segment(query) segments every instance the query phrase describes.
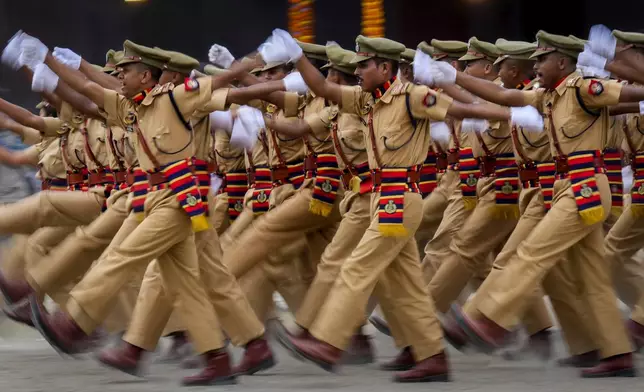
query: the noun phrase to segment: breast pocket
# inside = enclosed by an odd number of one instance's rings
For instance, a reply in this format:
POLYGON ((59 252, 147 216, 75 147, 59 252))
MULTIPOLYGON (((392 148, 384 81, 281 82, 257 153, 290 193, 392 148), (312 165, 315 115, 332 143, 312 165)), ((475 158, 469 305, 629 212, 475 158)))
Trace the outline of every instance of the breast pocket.
POLYGON ((365 137, 364 133, 360 130, 356 129, 348 129, 338 133, 338 137, 340 141, 343 148, 347 148, 354 151, 366 151, 365 144, 365 137))
POLYGON ((190 146, 192 139, 192 132, 178 127, 173 127, 171 130, 169 127, 159 124, 152 138, 153 145, 161 154, 168 155, 172 155, 182 153, 190 146))
POLYGON ((408 132, 404 132, 399 126, 393 126, 395 127, 390 127, 383 130, 380 136, 379 144, 386 150, 392 151, 397 150, 403 147, 410 142, 412 138, 412 134, 408 132))

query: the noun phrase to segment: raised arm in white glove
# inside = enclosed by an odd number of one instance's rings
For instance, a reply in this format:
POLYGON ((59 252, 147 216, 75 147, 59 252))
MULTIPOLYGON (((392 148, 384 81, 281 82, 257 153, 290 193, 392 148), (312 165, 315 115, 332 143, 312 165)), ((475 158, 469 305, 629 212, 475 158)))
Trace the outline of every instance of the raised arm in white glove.
POLYGON ((49 67, 44 64, 38 64, 35 68, 33 73, 32 82, 32 91, 37 92, 42 92, 53 93, 57 87, 59 80, 59 76, 52 71, 49 67))
POLYGON ((592 52, 609 60, 614 59, 616 48, 616 38, 612 34, 611 30, 603 25, 595 25, 591 27, 589 35, 589 40, 588 44, 592 52))
POLYGON ((437 85, 455 84, 456 79, 457 71, 449 62, 431 60, 430 65, 430 70, 434 76, 434 80, 437 85))
POLYGON ((13 70, 17 70, 22 66, 19 62, 19 58, 21 53, 21 49, 20 46, 25 35, 20 29, 9 41, 2 53, 1 60, 3 64, 13 69, 13 70))
POLYGON ((639 110, 641 115, 644 115, 644 101, 640 101, 639 104, 639 110))
POLYGON ((211 127, 215 129, 221 129, 226 130, 229 134, 233 129, 233 119, 231 111, 215 111, 210 113, 209 117, 211 122, 211 127))
POLYGON ((475 132, 478 133, 482 133, 486 131, 489 127, 489 122, 484 119, 479 119, 467 118, 462 120, 461 127, 461 132, 466 133, 471 133, 475 132))
POLYGON ((544 124, 542 115, 532 106, 526 106, 522 107, 511 107, 511 120, 512 124, 521 127, 525 130, 531 132, 542 132, 544 128, 544 124))
POLYGON ((73 69, 78 70, 80 67, 82 59, 80 55, 77 54, 70 49, 64 48, 55 47, 52 55, 61 63, 73 69))
POLYGON ((413 68, 414 78, 418 83, 429 86, 433 86, 434 82, 433 76, 430 71, 430 65, 429 67, 430 60, 429 56, 420 50, 417 50, 414 59, 413 64, 413 68))
POLYGON ((276 40, 281 40, 287 53, 289 57, 289 61, 294 64, 300 59, 303 54, 303 52, 301 48, 295 39, 287 32, 281 29, 274 29, 273 34, 276 38, 276 40))
POLYGON ((286 91, 292 92, 296 92, 302 95, 306 93, 309 89, 299 72, 292 72, 282 79, 286 91))
POLYGON ((258 50, 264 62, 268 63, 277 62, 288 62, 290 58, 284 43, 273 35, 271 35, 263 44, 259 46, 258 50))
POLYGON ((212 64, 228 69, 236 59, 234 57, 226 47, 217 44, 213 44, 210 49, 208 54, 209 60, 212 64))
POLYGON ((20 66, 26 66, 32 70, 34 70, 38 64, 43 64, 48 51, 48 49, 41 41, 34 37, 24 34, 24 37, 20 45, 21 49, 21 53, 19 59, 20 66))

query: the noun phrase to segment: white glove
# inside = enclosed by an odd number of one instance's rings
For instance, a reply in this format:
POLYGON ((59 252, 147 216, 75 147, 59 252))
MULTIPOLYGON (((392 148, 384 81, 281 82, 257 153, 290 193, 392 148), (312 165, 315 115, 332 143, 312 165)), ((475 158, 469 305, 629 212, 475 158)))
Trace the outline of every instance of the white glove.
POLYGON ((525 130, 529 132, 542 132, 544 127, 543 117, 541 115, 534 107, 530 106, 526 106, 522 107, 511 107, 511 120, 512 124, 521 127, 525 130))
POLYGON ((633 174, 632 167, 630 165, 622 167, 623 194, 627 194, 631 191, 633 183, 633 174))
POLYGON ((212 172, 210 176, 211 182, 210 188, 212 192, 215 196, 223 183, 223 179, 218 175, 213 173, 212 172))
POLYGON ((231 66, 235 59, 234 57, 226 47, 217 44, 213 44, 210 49, 208 53, 209 60, 211 63, 224 68, 227 69, 231 66))
POLYGON ((429 86, 434 86, 434 80, 433 76, 430 71, 430 64, 429 66, 431 60, 428 55, 421 51, 417 49, 414 59, 413 64, 413 68, 414 78, 418 83, 429 86))
POLYGON ((430 127, 430 135, 431 139, 437 142, 442 145, 448 145, 451 133, 448 125, 444 122, 431 122, 430 127))
POLYGON ((24 33, 20 30, 9 40, 7 45, 3 51, 1 58, 1 62, 14 70, 18 70, 21 66, 19 63, 19 59, 21 52, 20 46, 24 37, 24 33))
POLYGON ((454 84, 456 80, 457 72, 455 68, 450 64, 448 62, 431 60, 430 64, 432 72, 434 75, 434 80, 437 85, 454 84))
POLYGON ((306 93, 309 89, 299 72, 292 72, 282 79, 286 91, 292 92, 296 92, 302 95, 306 93))
POLYGON ((616 38, 613 36, 611 31, 604 25, 595 25, 591 27, 589 35, 589 43, 590 49, 596 54, 610 60, 614 59, 616 48, 616 38))
POLYGON ((58 85, 59 80, 59 76, 52 71, 49 67, 44 64, 38 64, 35 68, 33 73, 32 82, 32 91, 41 93, 42 92, 53 93, 58 85))
POLYGON ((258 49, 258 53, 259 52, 264 62, 268 63, 277 62, 288 62, 290 59, 289 55, 283 42, 279 40, 272 34, 258 49))
POLYGON ((644 115, 644 101, 640 101, 639 104, 639 110, 641 115, 644 115))
POLYGON ((244 149, 248 150, 252 149, 257 140, 257 136, 260 129, 265 128, 265 125, 262 113, 257 109, 247 106, 241 106, 237 112, 237 118, 234 123, 230 141, 231 145, 244 148, 244 149))
POLYGON ((48 52, 48 48, 38 39, 24 33, 24 38, 21 43, 21 53, 18 61, 21 66, 26 66, 32 70, 35 70, 36 66, 43 63, 48 52))
POLYGON ((461 127, 461 132, 468 133, 476 132, 477 133, 482 133, 486 131, 489 127, 489 121, 482 119, 467 118, 462 120, 461 127))
POLYGON ((77 54, 70 49, 64 48, 55 47, 52 55, 61 63, 73 69, 78 70, 80 66, 82 58, 77 54))
POLYGON ((578 66, 582 66, 589 67, 597 69, 605 69, 606 63, 607 63, 607 59, 593 52, 588 45, 586 45, 584 51, 579 54, 577 64, 578 66))
POLYGON ((209 117, 211 122, 211 127, 215 129, 221 129, 225 130, 230 134, 233 129, 233 122, 232 113, 229 111, 215 111, 210 113, 209 117))
POLYGON ((285 49, 288 54, 290 62, 294 64, 300 59, 303 54, 303 52, 301 48, 295 39, 287 32, 281 29, 276 29, 272 32, 274 36, 283 43, 285 49))

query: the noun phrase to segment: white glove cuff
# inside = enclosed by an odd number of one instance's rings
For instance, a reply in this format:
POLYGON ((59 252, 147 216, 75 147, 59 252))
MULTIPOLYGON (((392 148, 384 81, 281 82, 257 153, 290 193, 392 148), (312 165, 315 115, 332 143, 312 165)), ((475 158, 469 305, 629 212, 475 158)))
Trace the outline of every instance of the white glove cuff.
POLYGON ((641 115, 644 115, 644 101, 640 101, 639 104, 639 110, 641 115))
POLYGON ((32 91, 37 92, 43 92, 52 93, 56 90, 59 80, 59 76, 56 74, 48 67, 44 64, 38 64, 35 68, 32 80, 32 91))

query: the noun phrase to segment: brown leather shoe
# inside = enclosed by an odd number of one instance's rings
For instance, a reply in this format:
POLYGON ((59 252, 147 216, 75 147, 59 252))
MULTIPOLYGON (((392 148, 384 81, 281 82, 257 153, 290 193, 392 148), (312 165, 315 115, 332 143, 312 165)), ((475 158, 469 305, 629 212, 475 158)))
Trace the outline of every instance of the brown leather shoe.
POLYGON ((246 346, 243 358, 239 364, 233 368, 232 372, 235 376, 242 375, 251 375, 260 371, 268 369, 272 367, 276 364, 273 354, 266 340, 262 337, 250 341, 246 346))
POLYGON ((411 348, 408 346, 403 349, 392 361, 386 362, 380 365, 380 370, 391 371, 403 371, 411 369, 416 365, 416 363, 411 351, 411 348))
POLYGON ((600 359, 598 350, 594 350, 592 351, 567 357, 556 360, 558 366, 563 367, 588 368, 593 367, 597 365, 600 359))
POLYGON ((481 319, 472 319, 463 312, 459 305, 453 304, 451 310, 456 321, 468 337, 469 342, 475 345, 484 352, 490 353, 502 347, 507 340, 511 333, 484 316, 481 316, 481 319))
POLYGON ((97 357, 98 361, 107 366, 134 376, 140 377, 140 370, 141 361, 144 351, 143 349, 124 341, 123 340, 119 346, 105 349, 100 352, 97 357))
POLYGON ((452 315, 447 314, 441 324, 443 335, 446 341, 452 346, 460 351, 467 346, 468 340, 469 339, 467 335, 460 326, 452 315))
POLYGON ((644 346, 644 326, 630 319, 626 323, 626 328, 634 344, 638 350, 644 346))
POLYGON ((203 355, 206 364, 204 369, 199 373, 195 375, 183 378, 182 385, 185 386, 196 386, 219 385, 231 385, 237 383, 236 376, 232 374, 230 362, 230 357, 226 349, 221 349, 208 352, 203 355))
POLYGON ((633 364, 633 357, 631 352, 626 354, 620 355, 601 360, 599 364, 594 367, 582 370, 581 375, 582 378, 595 378, 618 377, 636 377, 636 371, 633 364))
POLYGON ((34 326, 38 330, 54 349, 60 352, 70 355, 76 354, 86 349, 89 341, 89 336, 64 312, 58 311, 52 315, 49 314, 42 303, 38 299, 35 294, 31 294, 29 298, 34 326))
POLYGON ((359 365, 374 363, 374 351, 373 346, 371 343, 371 337, 360 332, 352 336, 350 343, 342 358, 341 363, 349 365, 359 365))
POLYGON ((445 382, 450 381, 450 377, 449 366, 445 352, 440 353, 419 362, 411 369, 394 375, 393 380, 395 382, 403 383, 422 382, 445 382))
POLYGON ((31 308, 29 302, 24 302, 19 305, 15 306, 12 308, 7 308, 3 309, 4 315, 15 322, 34 328, 33 322, 31 318, 31 308))
POLYGON ((20 279, 8 280, 0 270, 0 291, 4 297, 7 305, 12 305, 22 301, 28 297, 28 296, 35 291, 29 285, 26 280, 20 279))
POLYGON ((388 336, 392 336, 391 330, 390 329, 387 323, 383 318, 379 316, 374 314, 368 318, 369 322, 381 333, 388 336))
POLYGON ((290 353, 297 359, 310 362, 329 372, 333 372, 335 364, 341 359, 343 351, 325 342, 319 340, 309 334, 307 337, 300 337, 292 334, 280 323, 276 325, 276 337, 279 343, 290 353))

